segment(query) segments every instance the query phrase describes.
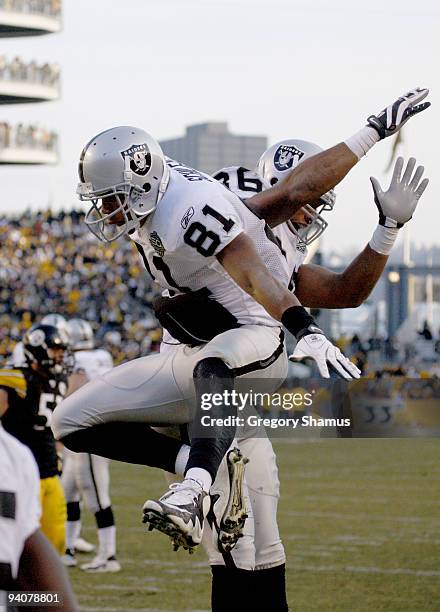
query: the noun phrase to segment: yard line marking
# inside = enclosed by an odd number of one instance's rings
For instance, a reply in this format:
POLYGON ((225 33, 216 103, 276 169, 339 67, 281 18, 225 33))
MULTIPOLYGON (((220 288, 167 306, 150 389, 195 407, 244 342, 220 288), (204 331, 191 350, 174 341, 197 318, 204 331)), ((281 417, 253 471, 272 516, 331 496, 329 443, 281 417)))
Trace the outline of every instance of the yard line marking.
POLYGON ((405 575, 419 577, 440 577, 440 571, 430 570, 417 570, 406 568, 384 568, 356 566, 342 566, 330 565, 326 566, 320 565, 305 565, 292 563, 291 567, 296 570, 309 571, 332 572, 347 572, 372 574, 393 575, 405 575))
POLYGON ((338 519, 345 520, 349 519, 375 521, 387 521, 407 523, 417 523, 440 522, 440 519, 435 517, 421 517, 384 515, 373 515, 370 513, 363 513, 349 514, 329 512, 305 511, 289 511, 284 513, 284 515, 291 516, 310 517, 334 519, 338 519))

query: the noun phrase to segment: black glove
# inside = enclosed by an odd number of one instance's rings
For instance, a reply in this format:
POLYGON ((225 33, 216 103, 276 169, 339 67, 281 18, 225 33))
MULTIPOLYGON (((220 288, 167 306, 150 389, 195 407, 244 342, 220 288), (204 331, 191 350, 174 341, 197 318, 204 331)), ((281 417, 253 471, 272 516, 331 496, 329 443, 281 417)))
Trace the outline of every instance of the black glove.
POLYGON ((428 94, 429 90, 425 88, 417 88, 412 90, 400 97, 394 102, 376 115, 371 115, 367 120, 368 124, 376 129, 381 139, 383 139, 397 133, 402 126, 407 122, 410 117, 424 110, 430 106, 430 102, 419 104, 428 94))

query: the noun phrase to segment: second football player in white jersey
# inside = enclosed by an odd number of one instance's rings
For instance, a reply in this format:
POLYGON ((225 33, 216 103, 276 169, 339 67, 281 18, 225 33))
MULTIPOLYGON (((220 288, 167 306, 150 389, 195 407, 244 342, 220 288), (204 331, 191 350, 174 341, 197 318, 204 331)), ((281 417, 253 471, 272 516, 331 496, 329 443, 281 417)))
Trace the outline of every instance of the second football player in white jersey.
MULTIPOLYGON (((120 570, 120 565, 116 558, 116 529, 109 491, 110 482, 109 467, 109 459, 88 453, 76 453, 64 448, 64 455, 62 481, 67 503, 66 550, 63 560, 66 566, 73 566, 77 564, 75 556, 75 543, 78 539, 81 527, 80 500, 84 501, 88 510, 95 515, 99 544, 98 553, 92 561, 81 565, 81 569, 88 572, 116 572, 120 570)), ((113 369, 113 361, 109 352, 103 349, 94 348, 94 336, 92 326, 86 321, 78 318, 69 320, 67 324, 71 346, 75 356, 75 364, 68 391, 72 392, 88 381, 96 378, 113 369)))
MULTIPOLYGON (((225 584, 234 585, 237 569, 242 570, 239 583, 243 583, 243 570, 254 570, 250 575, 257 601, 263 602, 267 581, 266 573, 270 572, 272 606, 276 600, 281 610, 285 602, 283 581, 285 557, 277 526, 276 516, 279 485, 275 456, 269 440, 262 438, 245 438, 238 441, 241 451, 251 460, 246 470, 246 480, 249 491, 247 503, 251 505, 243 537, 231 553, 229 562, 219 551, 208 531, 204 535, 204 545, 207 550, 213 574, 213 601, 221 600, 225 584)), ((244 200, 281 180, 301 162, 322 150, 319 146, 306 141, 286 139, 272 146, 262 155, 255 171, 239 167, 227 167, 215 173, 214 177, 244 200)), ((290 287, 294 291, 296 275, 303 270, 308 246, 322 234, 329 222, 320 213, 332 211, 335 203, 335 195, 332 189, 317 202, 302 208, 288 221, 274 228, 274 233, 280 240, 288 262, 289 269, 293 271, 290 287)), ((348 300, 354 300, 353 306, 358 305, 358 295, 352 293, 360 275, 365 277, 367 286, 364 290, 370 291, 380 276, 383 264, 388 257, 378 250, 378 246, 374 240, 345 272, 343 277, 344 289, 348 300)), ((409 186, 414 160, 409 161, 405 182, 398 184, 399 172, 402 162, 401 158, 397 162, 390 189, 394 194, 381 204, 382 196, 378 195, 377 205, 389 207, 392 201, 401 214, 408 216, 408 208, 413 209, 424 189, 417 193, 422 169, 417 170, 418 178, 409 186)), ((166 331, 164 337, 164 350, 170 350, 176 340, 166 331)), ((339 276, 320 267, 317 276, 328 275, 335 281, 339 276)), ((322 299, 324 303, 326 298, 324 293, 322 299)), ((183 446, 180 454, 184 456, 183 446)), ((181 468, 178 461, 176 467, 181 468)))
MULTIPOLYGON (((66 612, 75 612, 79 609, 57 552, 40 530, 41 507, 40 502, 40 481, 38 467, 29 448, 5 431, 0 421, 0 610, 15 609, 15 604, 20 607, 20 591, 54 591, 54 602, 58 601, 66 612), (19 591, 17 599, 8 599, 13 596, 12 591, 19 591)), ((3 409, 0 405, 0 420, 3 415, 3 409)))

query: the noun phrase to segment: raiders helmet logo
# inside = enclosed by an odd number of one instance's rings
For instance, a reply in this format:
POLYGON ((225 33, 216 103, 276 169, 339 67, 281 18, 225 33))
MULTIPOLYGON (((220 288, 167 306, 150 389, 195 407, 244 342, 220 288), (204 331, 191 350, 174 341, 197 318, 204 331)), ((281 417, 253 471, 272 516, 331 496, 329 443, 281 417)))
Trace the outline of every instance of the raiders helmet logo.
POLYGON ((274 164, 275 168, 279 171, 284 171, 289 170, 296 166, 304 155, 304 152, 292 145, 280 145, 276 151, 274 155, 274 164))
POLYGON ((140 176, 145 176, 151 168, 151 154, 149 151, 147 144, 141 144, 139 145, 133 145, 129 148, 121 152, 121 154, 124 159, 124 161, 127 157, 130 161, 129 163, 131 171, 140 176))
POLYGON ((161 257, 163 257, 165 250, 161 239, 157 232, 153 231, 150 235, 149 239, 150 243, 154 249, 158 254, 161 257))

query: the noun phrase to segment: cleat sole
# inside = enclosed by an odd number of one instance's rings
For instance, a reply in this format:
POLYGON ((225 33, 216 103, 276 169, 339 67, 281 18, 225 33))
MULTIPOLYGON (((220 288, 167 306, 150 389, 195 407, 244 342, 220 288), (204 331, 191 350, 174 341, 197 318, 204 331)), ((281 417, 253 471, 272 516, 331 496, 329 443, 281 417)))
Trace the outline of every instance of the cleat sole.
POLYGON ((166 535, 171 539, 174 551, 177 551, 181 546, 184 550, 188 550, 191 555, 194 551, 197 544, 193 542, 192 538, 181 532, 177 526, 165 516, 160 513, 153 510, 148 510, 144 511, 143 522, 148 524, 148 530, 151 531, 155 529, 166 535))
POLYGON ((227 456, 228 467, 231 490, 228 502, 219 526, 218 547, 221 552, 229 552, 234 548, 238 541, 243 536, 242 532, 247 518, 247 511, 243 487, 245 467, 249 461, 248 457, 244 457, 238 447, 230 450, 227 456))

